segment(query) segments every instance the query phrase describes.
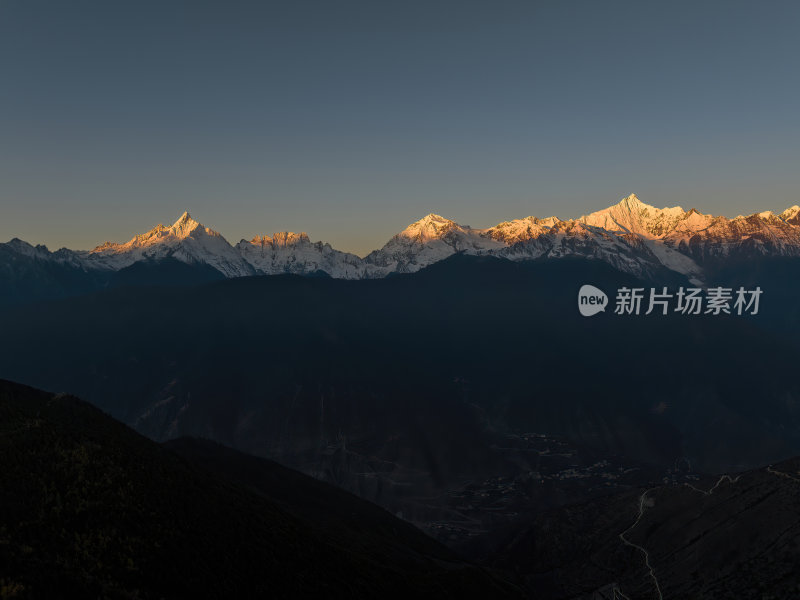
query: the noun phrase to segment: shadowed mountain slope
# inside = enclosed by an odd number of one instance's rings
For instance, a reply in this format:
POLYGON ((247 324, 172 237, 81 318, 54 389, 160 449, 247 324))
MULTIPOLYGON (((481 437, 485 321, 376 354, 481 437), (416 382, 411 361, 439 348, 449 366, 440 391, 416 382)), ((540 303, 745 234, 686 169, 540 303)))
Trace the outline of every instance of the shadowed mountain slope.
POLYGON ((528 523, 518 523, 500 543, 486 539, 475 539, 468 550, 476 556, 484 555, 486 563, 518 575, 530 593, 539 598, 589 600, 601 588, 609 597, 651 600, 674 598, 721 599, 786 599, 800 596, 800 575, 797 570, 800 557, 800 459, 792 459, 778 464, 736 475, 709 478, 689 484, 665 485, 565 507, 544 513, 528 523), (614 586, 620 594, 611 596, 614 586))
MULTIPOLYGON (((587 320, 576 311, 577 289, 589 282, 612 294, 622 286, 642 286, 641 282, 598 261, 574 260, 523 262, 457 255, 414 274, 356 281, 290 276, 239 278, 190 287, 135 287, 6 311, 0 314, 0 376, 48 390, 73 392, 155 440, 196 435, 305 469, 330 446, 347 442, 347 450, 425 471, 432 483, 504 471, 491 449, 493 431, 545 431, 603 451, 612 451, 665 465, 684 455, 701 471, 716 472, 753 467, 800 451, 798 384, 794 379, 772 375, 792 372, 798 354, 792 294, 780 295, 777 273, 765 291, 758 317, 662 315, 619 316, 610 309, 587 320)), ((367 483, 346 472, 337 482, 354 491, 367 483)), ((799 265, 791 262, 779 273, 787 282, 796 280, 799 265)), ((374 489, 369 497, 383 504, 374 489)))
POLYGON ((379 597, 416 596, 461 597, 473 590, 486 597, 514 597, 514 590, 476 567, 470 566, 408 524, 355 497, 262 460, 252 469, 248 458, 200 442, 182 441, 177 445, 186 459, 143 437, 77 398, 53 395, 0 380, 0 583, 5 597, 34 598, 101 597, 105 598, 270 597, 379 597), (248 482, 238 483, 203 467, 209 456, 223 456, 230 473, 249 472, 248 482))

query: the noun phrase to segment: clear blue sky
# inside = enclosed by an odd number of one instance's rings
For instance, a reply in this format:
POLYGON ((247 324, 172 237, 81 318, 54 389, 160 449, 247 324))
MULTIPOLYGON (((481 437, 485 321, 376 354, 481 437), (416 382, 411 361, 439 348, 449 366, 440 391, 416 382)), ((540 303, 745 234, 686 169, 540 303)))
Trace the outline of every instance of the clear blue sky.
POLYGON ((800 2, 613 1, 407 0, 176 1, 164 0, 0 0, 0 241, 18 237, 52 247, 88 248, 107 240, 124 241, 160 222, 171 223, 185 210, 232 241, 281 230, 302 230, 341 249, 364 254, 416 219, 434 211, 477 228, 528 215, 572 217, 607 206, 633 191, 649 204, 693 206, 719 215, 782 209, 800 202, 800 2))

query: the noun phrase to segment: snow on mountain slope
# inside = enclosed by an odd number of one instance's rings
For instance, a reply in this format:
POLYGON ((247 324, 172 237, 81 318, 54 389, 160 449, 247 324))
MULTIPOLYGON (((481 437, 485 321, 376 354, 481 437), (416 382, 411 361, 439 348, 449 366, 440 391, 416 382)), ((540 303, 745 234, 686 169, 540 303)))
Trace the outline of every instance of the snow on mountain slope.
POLYGON ((112 270, 119 270, 142 260, 157 260, 170 257, 189 264, 197 263, 210 265, 228 277, 235 277, 255 274, 254 270, 219 233, 205 227, 193 219, 186 211, 170 228, 160 224, 145 234, 138 235, 125 244, 106 243, 82 255, 86 265, 93 268, 112 270))
POLYGON ((381 276, 393 272, 405 273, 413 272, 459 252, 479 254, 501 249, 506 246, 505 242, 496 240, 485 234, 487 230, 476 230, 435 214, 429 214, 390 239, 380 250, 373 251, 364 260, 368 266, 367 272, 371 276, 381 276))
POLYGON ((514 243, 492 254, 515 260, 561 258, 572 256, 600 260, 604 261, 621 270, 640 276, 654 275, 662 266, 650 247, 638 236, 631 234, 622 234, 612 233, 598 227, 590 226, 576 220, 564 221, 554 220, 551 226, 543 226, 541 230, 531 229, 528 235, 513 235, 510 240, 514 243))
POLYGON ((657 240, 645 240, 644 242, 661 264, 668 269, 687 276, 690 282, 696 285, 702 285, 704 281, 704 270, 690 257, 657 240))
POLYGON ((36 261, 52 262, 77 268, 83 268, 83 264, 78 253, 68 249, 62 248, 56 251, 51 251, 44 245, 38 245, 34 246, 18 238, 14 238, 6 243, 0 243, 0 254, 10 257, 13 259, 20 258, 30 259, 36 261))
POLYGON ((796 226, 800 224, 800 206, 795 205, 782 212, 779 216, 782 220, 788 223, 796 226))
POLYGON ((612 207, 581 217, 581 221, 614 232, 629 232, 634 233, 649 241, 651 247, 665 266, 679 272, 697 277, 702 270, 697 263, 718 259, 734 254, 796 256, 800 255, 800 231, 798 219, 800 207, 794 206, 777 215, 769 210, 747 216, 739 216, 732 219, 703 214, 694 209, 687 212, 679 207, 659 209, 641 202, 635 195, 631 195, 612 207))
POLYGON ((554 225, 561 222, 557 217, 551 217, 543 219, 530 216, 523 219, 503 222, 485 231, 485 235, 495 240, 503 242, 508 245, 512 245, 516 243, 530 240, 548 232, 554 225))
POLYGON ((711 217, 706 215, 692 223, 682 223, 662 238, 664 244, 679 251, 701 263, 711 260, 719 260, 731 255, 790 256, 800 256, 800 228, 796 223, 797 215, 789 210, 778 216, 768 212, 728 219, 724 217, 711 217), (782 216, 787 214, 791 215, 787 220, 782 216))
MULTIPOLYGON (((534 217, 504 222, 489 229, 475 229, 461 225, 437 215, 428 215, 391 239, 382 249, 367 256, 365 260, 379 270, 370 272, 373 276, 382 274, 381 269, 387 272, 412 272, 458 252, 493 255, 513 260, 556 258, 572 256, 602 260, 621 270, 640 276, 652 275, 664 266, 650 247, 638 236, 622 231, 612 232, 574 220, 563 221, 555 217, 540 219, 534 217)), ((684 261, 672 260, 673 264, 684 267, 693 274, 697 271, 691 260, 667 248, 664 253, 671 253, 681 257, 684 261)))
POLYGON ((613 206, 580 218, 581 222, 613 232, 634 233, 643 237, 652 239, 661 237, 667 232, 672 230, 679 221, 683 219, 686 213, 681 207, 659 209, 641 202, 636 195, 632 194, 613 206))
POLYGON ((361 257, 333 249, 330 244, 319 242, 311 242, 306 233, 281 232, 268 236, 256 236, 251 241, 242 240, 234 247, 237 251, 258 274, 268 275, 285 273, 304 274, 324 272, 335 278, 354 279, 364 278, 365 266, 361 257))

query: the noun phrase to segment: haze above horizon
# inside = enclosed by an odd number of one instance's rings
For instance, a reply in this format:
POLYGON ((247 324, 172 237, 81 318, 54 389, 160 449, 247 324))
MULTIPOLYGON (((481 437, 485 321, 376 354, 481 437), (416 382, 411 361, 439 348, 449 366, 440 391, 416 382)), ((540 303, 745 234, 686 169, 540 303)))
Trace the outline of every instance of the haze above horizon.
POLYGON ((361 256, 419 217, 433 212, 479 228, 530 215, 572 218, 601 209, 636 191, 647 205, 679 206, 727 216, 787 208, 800 202, 798 84, 793 59, 800 54, 800 5, 790 2, 548 3, 462 1, 373 3, 364 1, 224 2, 195 1, 118 3, 8 0, 0 5, 0 65, 5 77, 0 93, 0 242, 15 237, 52 247, 91 248, 108 239, 121 242, 187 210, 233 240, 284 230, 301 231, 361 256))

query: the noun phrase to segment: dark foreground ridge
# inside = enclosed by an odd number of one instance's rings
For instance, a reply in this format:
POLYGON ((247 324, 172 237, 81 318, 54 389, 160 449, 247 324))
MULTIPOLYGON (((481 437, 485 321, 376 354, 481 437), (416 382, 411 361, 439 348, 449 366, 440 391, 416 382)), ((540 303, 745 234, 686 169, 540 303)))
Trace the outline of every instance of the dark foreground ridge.
POLYGON ((88 404, 70 396, 54 395, 0 380, 0 595, 4 598, 99 598, 398 597, 518 597, 517 590, 484 570, 467 563, 411 526, 372 504, 266 460, 249 457, 206 442, 181 439, 166 448, 139 435, 88 404))

